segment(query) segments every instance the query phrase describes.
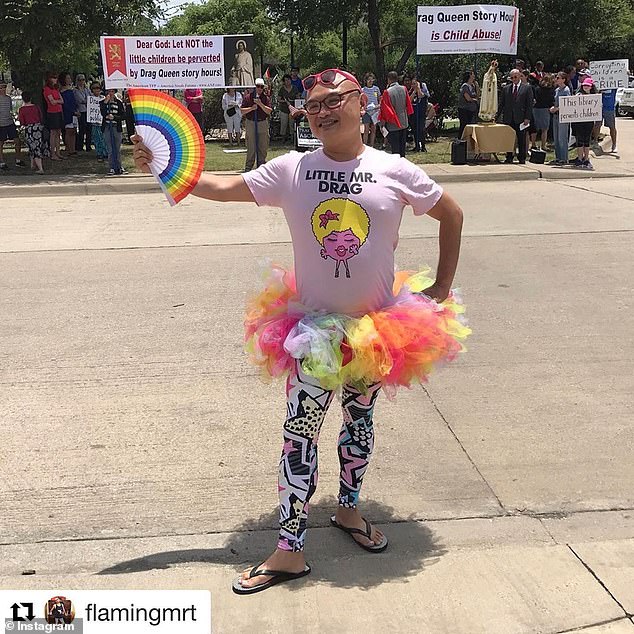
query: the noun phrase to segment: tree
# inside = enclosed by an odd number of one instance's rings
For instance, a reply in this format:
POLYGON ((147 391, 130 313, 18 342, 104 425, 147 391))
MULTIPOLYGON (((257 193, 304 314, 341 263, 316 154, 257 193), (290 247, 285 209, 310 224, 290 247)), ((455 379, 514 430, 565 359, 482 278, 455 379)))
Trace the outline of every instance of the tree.
POLYGON ((192 34, 207 35, 215 35, 249 33, 253 33, 255 42, 256 54, 266 55, 267 61, 274 61, 283 57, 285 53, 285 49, 280 37, 281 27, 277 28, 267 8, 266 3, 261 0, 210 0, 206 3, 201 5, 190 5, 186 7, 182 14, 171 19, 162 29, 162 33, 170 35, 188 35, 192 34))
POLYGON ((0 33, 0 49, 17 77, 18 87, 31 90, 35 96, 40 94, 45 72, 53 69, 57 72, 64 70, 81 70, 89 73, 96 69, 98 38, 105 33, 120 33, 121 29, 135 21, 159 16, 158 0, 89 0, 0 0, 0 15, 4 16, 0 33))

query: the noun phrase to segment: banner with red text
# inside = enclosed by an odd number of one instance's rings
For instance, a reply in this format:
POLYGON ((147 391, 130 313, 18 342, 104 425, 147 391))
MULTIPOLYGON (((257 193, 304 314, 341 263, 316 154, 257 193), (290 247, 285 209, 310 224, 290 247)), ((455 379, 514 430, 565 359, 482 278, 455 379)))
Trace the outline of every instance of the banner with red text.
POLYGON ((194 36, 139 36, 131 37, 101 36, 101 50, 106 88, 118 88, 141 87, 159 89, 246 87, 253 87, 257 76, 253 54, 254 48, 253 35, 194 36))
POLYGON ((519 11, 516 7, 504 5, 464 5, 460 6, 418 6, 417 11, 417 55, 444 54, 459 54, 485 52, 516 55, 517 49, 519 11))

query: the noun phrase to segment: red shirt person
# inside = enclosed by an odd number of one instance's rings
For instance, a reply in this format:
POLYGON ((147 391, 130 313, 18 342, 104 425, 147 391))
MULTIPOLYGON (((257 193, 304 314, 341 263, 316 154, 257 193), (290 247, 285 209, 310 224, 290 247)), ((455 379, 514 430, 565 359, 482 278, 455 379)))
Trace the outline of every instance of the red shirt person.
POLYGON ((184 95, 185 101, 188 109, 192 114, 198 123, 204 135, 203 116, 203 103, 204 99, 202 89, 198 88, 186 88, 184 95))

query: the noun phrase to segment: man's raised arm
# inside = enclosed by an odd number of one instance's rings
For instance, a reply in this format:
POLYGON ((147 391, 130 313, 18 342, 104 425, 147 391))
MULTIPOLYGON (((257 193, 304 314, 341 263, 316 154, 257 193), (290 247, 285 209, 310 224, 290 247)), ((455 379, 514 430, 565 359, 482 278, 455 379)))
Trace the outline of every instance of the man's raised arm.
MULTIPOLYGON (((253 195, 242 177, 238 175, 224 176, 219 176, 207 173, 202 173, 198 182, 192 193, 197 197, 224 202, 255 202, 253 195)), ((130 138, 134 145, 133 154, 136 167, 143 172, 150 173, 149 163, 153 160, 151 152, 143 143, 140 135, 135 135, 130 138)))

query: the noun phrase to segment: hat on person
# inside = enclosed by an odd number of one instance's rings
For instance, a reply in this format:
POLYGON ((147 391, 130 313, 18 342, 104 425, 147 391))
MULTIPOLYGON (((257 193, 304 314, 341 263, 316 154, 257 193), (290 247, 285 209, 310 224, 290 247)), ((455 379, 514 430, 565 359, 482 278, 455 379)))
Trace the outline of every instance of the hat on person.
POLYGON ((582 82, 582 86, 584 85, 593 86, 594 83, 591 77, 586 77, 582 82))
POLYGON ((264 80, 261 78, 257 78, 255 81, 255 85, 258 86, 264 86, 265 84, 264 80))

